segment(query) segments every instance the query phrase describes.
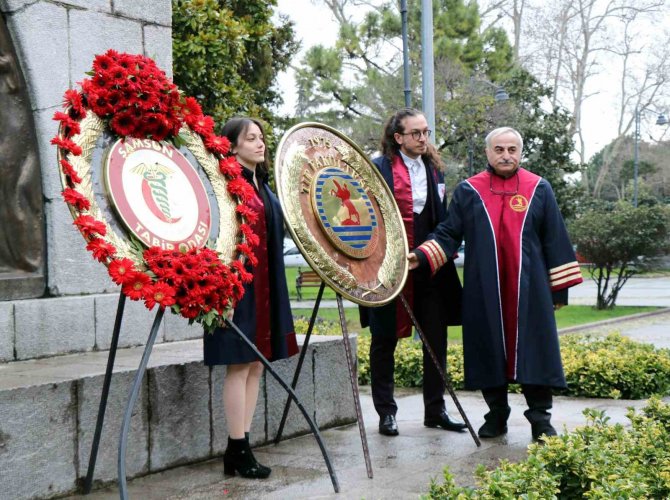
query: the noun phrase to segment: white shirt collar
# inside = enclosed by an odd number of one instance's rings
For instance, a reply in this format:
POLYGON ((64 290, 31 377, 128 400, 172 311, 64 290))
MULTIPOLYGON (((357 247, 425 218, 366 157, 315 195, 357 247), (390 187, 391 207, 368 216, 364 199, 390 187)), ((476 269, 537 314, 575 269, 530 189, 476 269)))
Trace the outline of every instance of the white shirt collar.
POLYGON ((414 166, 424 166, 421 156, 419 156, 415 159, 411 158, 406 155, 401 151, 399 151, 400 154, 406 166, 410 167, 410 168, 414 166))

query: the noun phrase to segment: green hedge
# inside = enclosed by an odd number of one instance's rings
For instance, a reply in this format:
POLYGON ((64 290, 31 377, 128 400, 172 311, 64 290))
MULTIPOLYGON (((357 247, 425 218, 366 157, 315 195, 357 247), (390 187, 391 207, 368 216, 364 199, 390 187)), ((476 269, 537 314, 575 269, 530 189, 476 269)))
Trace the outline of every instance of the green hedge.
MULTIPOLYGON (((573 334, 560 336, 562 358, 568 387, 563 393, 570 396, 621 399, 641 399, 656 394, 670 394, 670 350, 656 348, 652 345, 633 341, 619 334, 613 334, 603 337, 573 334)), ((404 338, 398 345, 395 356, 395 384, 399 387, 422 387, 422 342, 404 338)), ((454 389, 464 389, 462 345, 455 344, 447 347, 448 373, 454 389)), ((358 335, 358 380, 360 385, 370 385, 369 355, 370 335, 358 335)), ((341 335, 339 323, 317 319, 313 334, 332 335, 341 335)), ((297 332, 306 332, 310 318, 298 317, 294 319, 297 332)), ((519 391, 519 387, 512 386, 510 391, 519 391)))
POLYGON ((439 499, 498 499, 502 498, 557 499, 587 498, 592 499, 652 499, 670 498, 670 405, 652 397, 640 414, 631 409, 627 414, 633 426, 626 428, 620 424, 610 425, 604 412, 586 409, 584 413, 587 418, 587 425, 573 432, 546 439, 545 445, 532 444, 529 448, 529 458, 519 463, 504 461, 496 469, 487 471, 482 465, 476 470, 479 488, 457 487, 448 469, 444 469, 444 482, 440 484, 432 481, 428 498, 439 499))
MULTIPOLYGON (((641 399, 656 394, 670 394, 670 350, 656 348, 652 345, 635 342, 618 334, 612 334, 606 337, 596 337, 585 335, 566 335, 560 337, 562 355, 568 388, 563 394, 572 396, 608 398, 617 399, 641 399)), ((400 387, 420 387, 422 382, 422 350, 420 342, 405 339, 399 343, 396 352, 395 384, 400 387)), ((463 357, 461 345, 451 345, 448 349, 448 372, 454 389, 463 389, 463 357)), ((369 364, 370 337, 358 337, 359 383, 363 385, 370 383, 369 364)))

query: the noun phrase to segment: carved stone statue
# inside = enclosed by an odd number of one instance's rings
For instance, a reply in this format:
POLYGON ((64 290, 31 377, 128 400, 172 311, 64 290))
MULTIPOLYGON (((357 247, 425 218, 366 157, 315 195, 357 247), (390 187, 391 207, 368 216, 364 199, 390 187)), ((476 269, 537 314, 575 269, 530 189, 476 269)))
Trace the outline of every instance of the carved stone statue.
POLYGON ((42 295, 44 284, 44 236, 41 175, 30 102, 27 91, 4 18, 0 17, 0 300, 42 295))

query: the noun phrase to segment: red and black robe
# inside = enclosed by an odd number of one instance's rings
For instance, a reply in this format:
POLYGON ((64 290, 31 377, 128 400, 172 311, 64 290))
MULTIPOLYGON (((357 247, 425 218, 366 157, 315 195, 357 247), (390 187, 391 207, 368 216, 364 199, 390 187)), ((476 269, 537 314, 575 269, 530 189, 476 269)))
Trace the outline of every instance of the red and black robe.
MULTIPOLYGON (((425 237, 416 241, 413 220, 413 204, 411 183, 408 169, 402 162, 401 155, 395 155, 393 162, 383 155, 372 160, 389 187, 398 205, 408 239, 408 245, 411 250, 424 241, 425 237)), ((399 300, 394 300, 389 304, 376 308, 360 307, 360 320, 363 327, 370 326, 371 332, 380 332, 400 338, 409 337, 412 331, 411 320, 399 300)), ((446 326, 461 325, 461 284, 453 261, 449 260, 447 264, 431 277, 427 276, 430 281, 430 291, 450 298, 445 305, 446 326)), ((428 212, 430 219, 433 223, 431 229, 446 217, 446 204, 440 196, 438 184, 444 184, 444 175, 433 166, 427 158, 423 158, 427 174, 427 198, 424 212, 428 212)), ((413 271, 407 280, 403 292, 413 310, 415 275, 421 272, 413 271)))
MULTIPOLYGON (((245 285, 245 294, 238 303, 234 313, 233 321, 267 359, 274 360, 290 357, 298 352, 286 281, 283 253, 284 228, 281 205, 264 180, 248 205, 256 210, 259 216, 252 228, 259 237, 259 245, 253 249, 259 263, 251 270, 254 276, 253 282, 245 285)), ((248 363, 257 360, 256 356, 232 329, 218 328, 212 334, 204 333, 204 360, 206 365, 222 365, 248 363)), ((253 174, 248 169, 243 169, 243 174, 252 185, 253 174)))
POLYGON ((494 174, 491 167, 459 184, 449 206, 447 219, 436 228, 433 239, 419 246, 420 260, 435 270, 465 241, 467 250, 464 265, 463 318, 463 337, 465 384, 468 389, 477 389, 500 386, 512 381, 520 383, 560 387, 566 386, 560 355, 553 305, 557 303, 567 304, 567 288, 582 282, 581 273, 551 186, 546 180, 522 168, 512 177, 505 179, 494 174))

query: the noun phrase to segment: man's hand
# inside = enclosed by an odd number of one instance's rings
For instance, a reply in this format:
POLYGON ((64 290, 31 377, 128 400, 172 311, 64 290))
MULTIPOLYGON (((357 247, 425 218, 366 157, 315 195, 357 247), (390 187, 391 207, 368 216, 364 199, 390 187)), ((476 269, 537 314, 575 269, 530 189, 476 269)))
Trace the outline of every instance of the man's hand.
POLYGON ((557 311, 562 308, 565 304, 560 303, 556 303, 555 305, 554 303, 554 311, 557 311))
POLYGON ((410 252, 407 256, 407 258, 409 262, 409 270, 413 270, 419 267, 419 261, 418 257, 414 252, 410 252))

